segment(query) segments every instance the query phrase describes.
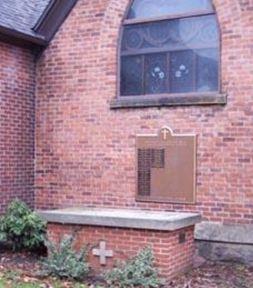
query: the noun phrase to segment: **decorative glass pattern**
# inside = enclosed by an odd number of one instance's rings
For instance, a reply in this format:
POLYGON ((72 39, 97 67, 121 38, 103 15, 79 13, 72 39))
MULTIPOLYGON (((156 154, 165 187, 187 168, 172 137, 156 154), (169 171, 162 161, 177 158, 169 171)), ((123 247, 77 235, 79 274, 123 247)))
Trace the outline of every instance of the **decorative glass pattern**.
POLYGON ((190 50, 185 50, 187 51, 181 51, 173 52, 171 53, 170 70, 170 82, 171 92, 174 93, 190 92, 194 91, 194 66, 195 56, 194 52, 190 50))
POLYGON ((216 17, 212 15, 203 16, 172 20, 168 20, 143 24, 129 25, 124 30, 122 44, 122 54, 141 53, 150 52, 155 52, 158 50, 170 51, 191 49, 195 49, 203 47, 218 47, 219 43, 219 32, 216 17))
POLYGON ((139 0, 135 0, 131 8, 128 21, 124 25, 121 44, 121 84, 120 91, 122 96, 152 95, 199 92, 214 92, 219 90, 219 60, 220 50, 219 29, 217 19, 209 0, 139 0), (178 16, 174 18, 153 20, 145 19, 145 22, 135 21, 131 22, 133 18, 140 18, 146 13, 152 17, 160 17, 159 10, 164 11, 165 15, 178 16), (187 16, 177 17, 182 13, 187 13, 187 16), (193 13, 192 17, 189 13, 193 13))
POLYGON ((212 4, 210 0, 135 0, 133 3, 128 16, 128 19, 135 19, 160 17, 164 16, 168 16, 178 14, 184 14, 195 13, 199 11, 213 11, 212 4))
POLYGON ((145 59, 145 93, 148 94, 154 94, 165 93, 167 90, 166 84, 167 80, 167 74, 166 67, 167 61, 166 57, 167 57, 166 53, 162 54, 156 53, 158 54, 151 54, 146 56, 145 59))
POLYGON ((122 57, 121 64, 121 94, 122 96, 127 95, 139 95, 143 94, 143 79, 142 75, 143 71, 142 64, 143 63, 142 56, 128 56, 126 57, 122 57))
POLYGON ((200 92, 205 92, 214 91, 218 90, 218 81, 219 83, 218 76, 218 53, 217 49, 202 49, 204 50, 199 50, 197 53, 197 62, 198 60, 197 69, 197 90, 200 92))

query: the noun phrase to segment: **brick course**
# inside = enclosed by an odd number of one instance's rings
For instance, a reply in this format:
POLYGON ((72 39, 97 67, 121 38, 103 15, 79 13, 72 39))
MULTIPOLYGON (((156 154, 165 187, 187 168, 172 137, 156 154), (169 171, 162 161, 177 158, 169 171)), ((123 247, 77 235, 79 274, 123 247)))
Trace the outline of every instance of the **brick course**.
POLYGON ((191 267, 194 253, 194 239, 193 235, 194 227, 190 227, 172 232, 151 231, 147 230, 124 229, 100 227, 71 225, 49 224, 48 227, 48 238, 58 244, 63 237, 63 235, 75 235, 75 246, 78 250, 88 244, 90 248, 88 256, 88 260, 93 271, 97 275, 101 274, 115 266, 117 260, 126 260, 137 255, 138 252, 145 247, 151 247, 153 251, 155 259, 155 264, 159 271, 161 276, 168 279, 188 270, 191 267), (100 241, 106 241, 106 250, 113 250, 114 254, 114 258, 107 258, 107 262, 106 266, 100 266, 99 257, 92 255, 91 251, 93 246, 98 248, 100 241), (179 244, 179 233, 185 233, 187 242, 179 244))
POLYGON ((17 197, 25 201, 31 206, 33 206, 34 198, 34 192, 33 188, 34 180, 34 99, 35 77, 35 66, 34 57, 31 51, 3 43, 0 43, 0 55, 1 59, 0 68, 0 99, 1 103, 0 108, 0 195, 1 199, 0 204, 0 213, 4 212, 6 207, 12 199, 17 197))
POLYGON ((189 107, 110 110, 110 101, 116 97, 117 51, 120 25, 129 0, 100 0, 88 1, 80 0, 52 42, 39 61, 37 69, 36 120, 36 208, 56 208, 80 205, 111 207, 136 207, 155 210, 200 211, 206 220, 234 223, 253 223, 253 148, 252 143, 253 127, 252 123, 253 109, 253 22, 251 1, 221 0, 214 1, 221 28, 222 54, 221 60, 222 72, 222 91, 228 95, 228 104, 224 106, 195 106, 189 107), (163 125, 168 125, 177 133, 198 133, 197 188, 197 205, 178 205, 147 203, 136 203, 135 198, 135 134, 156 133, 163 125))

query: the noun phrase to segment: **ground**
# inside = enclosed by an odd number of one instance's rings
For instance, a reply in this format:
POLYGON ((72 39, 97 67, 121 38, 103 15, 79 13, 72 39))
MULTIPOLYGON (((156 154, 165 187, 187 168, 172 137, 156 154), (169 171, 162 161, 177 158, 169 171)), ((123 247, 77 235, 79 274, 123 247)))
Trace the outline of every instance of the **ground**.
MULTIPOLYGON (((40 260, 32 254, 16 253, 6 252, 0 254, 0 288, 104 288, 102 284, 95 283, 92 279, 86 283, 69 282, 64 280, 60 281, 52 278, 42 278, 38 275, 40 270, 40 260)), ((177 278, 166 284, 165 288, 253 288, 253 268, 247 267, 246 266, 234 263, 216 263, 208 262, 186 274, 177 278)))
POLYGON ((253 269, 244 265, 233 263, 215 263, 209 262, 204 264, 200 267, 183 276, 176 279, 167 287, 171 288, 253 288, 253 269))

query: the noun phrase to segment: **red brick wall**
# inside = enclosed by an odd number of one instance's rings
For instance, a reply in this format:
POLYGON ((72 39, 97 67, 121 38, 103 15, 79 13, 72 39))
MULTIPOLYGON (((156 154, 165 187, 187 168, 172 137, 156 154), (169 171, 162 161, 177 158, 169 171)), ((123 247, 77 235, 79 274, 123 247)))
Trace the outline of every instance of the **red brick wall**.
POLYGON ((194 237, 193 235, 194 227, 190 227, 172 232, 150 231, 146 230, 124 229, 100 227, 51 224, 48 224, 48 231, 49 239, 55 243, 58 243, 64 236, 75 235, 75 245, 78 249, 82 248, 86 245, 89 245, 88 262, 95 273, 100 274, 104 274, 105 271, 112 268, 116 264, 118 260, 126 260, 136 256, 139 251, 146 247, 151 247, 154 254, 156 267, 159 268, 159 272, 161 276, 168 279, 178 275, 178 273, 184 272, 192 266, 194 250, 194 237), (100 241, 106 241, 106 250, 112 250, 114 255, 113 258, 107 258, 107 263, 105 267, 100 266, 99 257, 92 255, 92 248, 99 248, 100 241), (184 243, 179 244, 179 234, 184 232, 186 241, 184 243))
POLYGON ((0 111, 0 205, 0 214, 4 211, 7 205, 13 198, 17 197, 25 201, 32 206, 33 204, 33 182, 34 177, 33 173, 34 169, 33 165, 34 153, 34 89, 35 79, 34 58, 31 52, 28 50, 16 47, 6 44, 0 43, 0 111))
POLYGON ((89 1, 79 0, 71 14, 39 61, 38 72, 36 131, 36 205, 40 208, 65 207, 79 205, 87 205, 125 207, 138 207, 157 210, 174 210, 200 211, 208 220, 238 223, 253 223, 253 84, 253 32, 252 1, 222 0, 214 0, 222 32, 222 91, 228 95, 228 104, 224 106, 206 106, 167 108, 130 109, 111 111, 109 103, 116 95, 117 45, 120 24, 129 0, 99 0, 89 1), (198 133, 197 194, 197 205, 144 204, 135 202, 135 135, 143 133, 156 133, 163 125, 168 125, 177 133, 198 133))

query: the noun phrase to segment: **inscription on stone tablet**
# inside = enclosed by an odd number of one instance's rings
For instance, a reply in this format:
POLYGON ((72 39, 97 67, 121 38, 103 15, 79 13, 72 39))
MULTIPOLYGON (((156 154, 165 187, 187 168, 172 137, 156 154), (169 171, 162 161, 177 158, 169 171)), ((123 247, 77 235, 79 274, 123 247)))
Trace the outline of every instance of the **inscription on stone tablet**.
POLYGON ((196 167, 196 135, 174 135, 171 129, 167 127, 161 129, 157 135, 141 135, 137 136, 137 200, 146 201, 181 203, 195 203, 196 167))

